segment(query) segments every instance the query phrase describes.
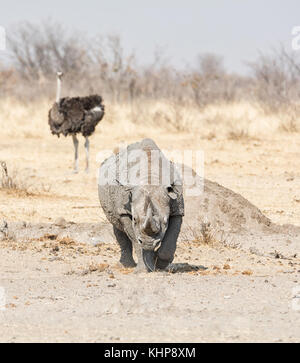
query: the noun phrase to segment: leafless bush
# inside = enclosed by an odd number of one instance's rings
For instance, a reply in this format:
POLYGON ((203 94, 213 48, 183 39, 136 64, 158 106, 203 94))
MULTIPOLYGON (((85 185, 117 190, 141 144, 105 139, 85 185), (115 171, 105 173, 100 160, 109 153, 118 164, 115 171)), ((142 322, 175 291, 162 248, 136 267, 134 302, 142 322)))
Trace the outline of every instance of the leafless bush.
POLYGON ((252 97, 256 104, 266 113, 276 113, 280 119, 281 123, 280 128, 287 132, 298 132, 300 128, 299 120, 300 114, 300 61, 295 53, 289 53, 281 46, 278 50, 274 50, 271 54, 261 54, 256 62, 249 64, 253 74, 252 97))
POLYGON ((300 76, 300 63, 295 56, 288 54, 283 47, 269 55, 261 54, 256 62, 249 64, 252 71, 251 77, 229 74, 225 69, 222 57, 212 54, 199 54, 196 68, 190 67, 184 70, 175 70, 159 48, 155 53, 152 64, 145 66, 139 64, 134 53, 125 53, 120 37, 116 35, 99 36, 94 39, 88 39, 79 32, 70 32, 58 23, 48 22, 43 24, 22 23, 9 32, 8 44, 13 65, 10 69, 0 68, 0 94, 12 96, 25 101, 42 97, 54 99, 55 89, 55 74, 57 70, 63 70, 66 76, 64 80, 63 95, 71 96, 98 93, 102 94, 106 100, 118 103, 128 103, 132 105, 132 119, 138 117, 137 105, 146 100, 167 101, 173 108, 174 114, 170 121, 177 130, 181 130, 181 107, 192 104, 202 108, 210 104, 227 103, 242 100, 254 101, 265 112, 281 112, 282 128, 288 131, 299 130, 298 118, 300 110, 299 102, 300 90, 299 84, 300 76))
MULTIPOLYGON (((91 57, 90 72, 92 76, 91 82, 101 85, 101 90, 107 95, 109 95, 111 100, 116 102, 125 101, 132 101, 136 95, 137 73, 135 54, 125 55, 122 45, 120 37, 116 35, 111 35, 106 37, 99 37, 95 40, 91 50, 91 57)), ((94 86, 96 91, 98 86, 94 86)))
POLYGON ((191 87, 193 94, 195 103, 201 107, 205 106, 208 104, 220 102, 220 101, 231 102, 237 99, 238 94, 237 90, 243 85, 239 82, 240 78, 236 76, 227 74, 224 67, 222 58, 216 55, 207 53, 199 56, 198 61, 198 68, 187 76, 187 82, 191 87))
POLYGON ((77 34, 71 34, 60 24, 50 22, 40 25, 36 25, 29 23, 25 23, 21 24, 9 33, 8 45, 13 57, 14 64, 21 77, 26 80, 40 80, 47 79, 58 70, 62 69, 68 74, 81 76, 85 70, 86 72, 89 61, 89 55, 85 48, 84 39, 77 34))
POLYGON ((120 37, 115 35, 97 37, 93 39, 87 39, 78 32, 72 33, 59 24, 51 22, 41 24, 21 23, 9 31, 8 45, 14 67, 15 81, 14 88, 9 92, 20 98, 54 97, 55 89, 55 74, 57 70, 63 70, 66 75, 64 87, 64 92, 69 95, 88 93, 102 93, 105 98, 115 102, 132 102, 145 99, 160 100, 166 99, 181 104, 193 100, 200 106, 221 100, 229 101, 235 99, 236 89, 239 85, 235 77, 230 76, 225 72, 221 58, 211 54, 199 56, 199 65, 196 70, 179 71, 172 67, 160 49, 155 52, 152 64, 145 66, 139 65, 133 52, 128 54, 124 52, 120 37))
POLYGON ((254 84, 253 92, 255 100, 257 101, 266 112, 277 112, 283 108, 287 108, 293 103, 298 101, 300 89, 299 87, 300 73, 300 65, 293 54, 288 54, 283 47, 270 54, 261 54, 256 62, 249 64, 252 71, 255 83, 254 84))

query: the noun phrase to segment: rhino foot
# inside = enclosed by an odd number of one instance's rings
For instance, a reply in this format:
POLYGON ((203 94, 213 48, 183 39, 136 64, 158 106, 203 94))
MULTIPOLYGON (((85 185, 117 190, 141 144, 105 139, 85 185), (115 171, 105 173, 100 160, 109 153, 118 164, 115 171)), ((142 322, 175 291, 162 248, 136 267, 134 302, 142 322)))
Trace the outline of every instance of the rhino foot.
POLYGON ((169 266, 170 262, 171 261, 163 260, 157 256, 157 252, 145 250, 143 250, 143 260, 149 271, 152 272, 159 270, 164 270, 169 266))
POLYGON ((120 260, 120 263, 126 268, 130 268, 135 267, 137 266, 135 262, 132 257, 132 256, 123 257, 123 255, 120 260))

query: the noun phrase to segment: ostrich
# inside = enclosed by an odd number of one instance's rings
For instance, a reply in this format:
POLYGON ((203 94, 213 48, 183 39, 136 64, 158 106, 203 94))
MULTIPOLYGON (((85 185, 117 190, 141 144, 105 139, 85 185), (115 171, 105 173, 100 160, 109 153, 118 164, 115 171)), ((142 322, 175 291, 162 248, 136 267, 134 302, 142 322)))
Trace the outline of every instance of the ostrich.
POLYGON ((57 72, 57 86, 56 101, 49 112, 48 121, 52 134, 60 137, 60 134, 66 135, 72 135, 75 153, 74 173, 78 173, 78 148, 79 142, 77 138, 77 134, 80 133, 85 137, 86 163, 86 172, 89 172, 89 141, 88 137, 94 132, 97 125, 102 119, 104 115, 104 106, 102 103, 102 97, 98 95, 93 95, 85 97, 61 98, 61 85, 63 74, 62 72, 57 72))

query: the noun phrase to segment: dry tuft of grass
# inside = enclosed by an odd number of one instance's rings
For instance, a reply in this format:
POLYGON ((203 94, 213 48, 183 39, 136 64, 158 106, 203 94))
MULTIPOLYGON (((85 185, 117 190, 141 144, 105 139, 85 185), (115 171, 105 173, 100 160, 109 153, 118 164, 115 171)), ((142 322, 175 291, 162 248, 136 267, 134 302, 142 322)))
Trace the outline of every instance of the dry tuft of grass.
POLYGON ((212 246, 216 244, 216 241, 214 237, 213 231, 212 231, 210 223, 202 223, 201 228, 202 243, 206 245, 212 246))
POLYGON ((245 130, 233 130, 235 131, 230 131, 228 134, 228 139, 234 141, 238 141, 242 140, 243 141, 247 141, 251 139, 248 132, 245 130))
POLYGON ((189 244, 191 241, 193 244, 200 245, 204 245, 212 247, 216 247, 220 245, 221 245, 221 241, 217 238, 216 234, 211 226, 211 225, 212 224, 203 222, 198 228, 193 227, 189 226, 187 228, 187 235, 183 237, 184 242, 189 244))
POLYGON ((188 245, 191 243, 195 245, 202 245, 215 248, 219 248, 219 247, 231 249, 239 249, 241 246, 240 241, 235 239, 228 233, 220 230, 216 228, 209 223, 204 222, 200 222, 198 227, 186 225, 186 232, 182 234, 183 236, 182 238, 184 243, 188 245))
POLYGON ((287 110, 284 114, 280 114, 279 116, 280 122, 279 130, 289 133, 295 133, 300 132, 300 120, 298 115, 291 109, 292 110, 287 110))

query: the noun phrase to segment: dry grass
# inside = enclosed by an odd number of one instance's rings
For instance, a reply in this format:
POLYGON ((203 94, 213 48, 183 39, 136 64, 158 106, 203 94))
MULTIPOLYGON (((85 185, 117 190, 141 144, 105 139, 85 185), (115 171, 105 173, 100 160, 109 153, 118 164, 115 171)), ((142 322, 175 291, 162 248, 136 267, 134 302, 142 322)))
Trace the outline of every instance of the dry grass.
POLYGON ((47 185, 43 184, 39 185, 35 185, 31 180, 30 182, 30 177, 21 172, 17 169, 13 169, 12 172, 9 172, 7 165, 5 161, 0 161, 0 190, 6 191, 8 193, 15 194, 18 196, 31 196, 38 195, 42 193, 49 193, 52 185, 47 185))
POLYGON ((228 134, 228 139, 233 141, 244 140, 248 141, 247 140, 251 139, 248 132, 244 130, 237 130, 233 131, 230 131, 228 134))
MULTIPOLYGON (((211 139, 215 137, 234 140, 243 140, 251 138, 259 138, 264 135, 280 132, 297 132, 300 128, 299 120, 293 112, 288 110, 279 114, 265 114, 258 106, 245 102, 209 105, 202 109, 192 104, 178 104, 168 101, 157 102, 146 100, 140 103, 126 104, 106 103, 106 116, 97 132, 111 133, 125 137, 134 133, 138 136, 150 127, 152 128, 152 133, 164 131, 171 133, 197 132, 201 137, 211 139)), ((10 98, 0 100, 0 111, 6 127, 2 130, 3 136, 10 138, 42 139, 51 137, 47 121, 49 108, 53 102, 46 99, 42 101, 24 104, 10 98)))
POLYGON ((218 237, 213 229, 209 223, 201 223, 197 228, 195 227, 187 226, 186 231, 186 235, 183 236, 183 242, 187 244, 194 243, 192 244, 199 245, 204 245, 212 247, 216 247, 221 245, 224 242, 220 240, 219 241, 218 237))
POLYGON ((280 113, 279 117, 281 121, 280 126, 280 130, 290 133, 295 133, 300 132, 300 119, 298 115, 299 111, 294 109, 295 108, 291 108, 284 111, 286 112, 280 113))
POLYGON ((209 223, 201 222, 198 227, 193 227, 187 224, 186 225, 186 229, 184 233, 182 233, 182 240, 184 244, 188 245, 192 244, 196 246, 201 246, 199 245, 215 248, 219 248, 219 247, 223 248, 234 249, 240 248, 240 243, 234 239, 227 233, 214 227, 209 223))

